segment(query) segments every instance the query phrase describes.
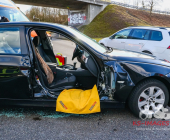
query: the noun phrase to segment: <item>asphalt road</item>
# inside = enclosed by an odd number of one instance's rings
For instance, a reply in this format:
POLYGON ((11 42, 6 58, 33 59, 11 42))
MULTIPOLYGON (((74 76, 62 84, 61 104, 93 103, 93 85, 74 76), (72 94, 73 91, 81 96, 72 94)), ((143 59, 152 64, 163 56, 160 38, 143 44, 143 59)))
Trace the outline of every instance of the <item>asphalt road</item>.
MULTIPOLYGON (((95 140, 125 140, 123 139, 130 140, 162 140, 170 140, 170 126, 145 126, 144 124, 139 126, 133 125, 133 121, 142 121, 143 124, 145 121, 134 117, 132 113, 127 109, 105 109, 100 113, 88 115, 77 115, 60 113, 55 111, 55 108, 14 108, 0 107, 0 140, 53 140, 86 140, 90 139, 95 140)), ((53 40, 54 49, 55 53, 59 52, 63 54, 68 56, 69 63, 73 64, 71 60, 72 54, 75 46, 72 42, 66 41, 64 42, 60 40, 53 40), (66 48, 69 46, 71 48, 66 48)), ((158 119, 150 119, 146 121, 156 121, 157 124, 160 120, 158 119)))
MULTIPOLYGON (((91 139, 94 140, 138 140, 169 140, 170 136, 170 126, 144 126, 146 125, 138 126, 133 126, 133 121, 141 121, 141 119, 134 117, 128 109, 116 109, 104 110, 100 113, 88 115, 79 115, 67 114, 55 112, 55 109, 47 108, 46 109, 42 108, 38 108, 34 109, 30 108, 2 108, 0 111, 0 139, 3 140, 33 140, 33 139, 37 140, 41 139, 42 140, 80 140, 78 139, 85 140, 91 139), (140 129, 149 129, 147 130, 138 130, 140 129), (156 130, 151 130, 154 128, 156 130)), ((158 122, 161 120, 153 119, 148 121, 154 121, 158 122)), ((141 122, 144 123, 145 121, 141 122)))

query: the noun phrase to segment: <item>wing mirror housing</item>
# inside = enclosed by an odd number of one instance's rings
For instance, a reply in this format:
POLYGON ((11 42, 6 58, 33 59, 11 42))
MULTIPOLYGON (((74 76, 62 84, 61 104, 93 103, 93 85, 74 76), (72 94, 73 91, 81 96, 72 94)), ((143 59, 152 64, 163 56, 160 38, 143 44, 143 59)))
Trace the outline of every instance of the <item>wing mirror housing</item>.
POLYGON ((109 39, 112 39, 110 40, 114 39, 115 36, 113 35, 114 36, 110 36, 109 39))

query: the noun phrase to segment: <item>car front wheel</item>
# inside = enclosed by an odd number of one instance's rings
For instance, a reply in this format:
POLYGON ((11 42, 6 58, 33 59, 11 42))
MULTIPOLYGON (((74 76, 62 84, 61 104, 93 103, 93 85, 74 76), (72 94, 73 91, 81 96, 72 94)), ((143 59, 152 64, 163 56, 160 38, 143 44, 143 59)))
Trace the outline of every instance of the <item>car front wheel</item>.
POLYGON ((135 116, 139 117, 140 112, 147 112, 146 116, 147 115, 153 115, 163 107, 166 107, 168 103, 169 99, 169 93, 167 88, 161 81, 154 79, 149 79, 142 82, 138 85, 135 88, 129 98, 129 103, 128 101, 129 107, 134 114, 135 116))

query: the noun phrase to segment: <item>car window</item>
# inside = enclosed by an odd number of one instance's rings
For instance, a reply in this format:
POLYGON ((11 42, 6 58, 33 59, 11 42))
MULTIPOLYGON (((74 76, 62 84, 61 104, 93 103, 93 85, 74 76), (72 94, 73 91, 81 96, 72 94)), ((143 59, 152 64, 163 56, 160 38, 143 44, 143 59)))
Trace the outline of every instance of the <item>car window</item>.
POLYGON ((115 34, 110 38, 112 39, 127 39, 131 31, 131 29, 127 29, 123 30, 115 34))
POLYGON ((144 40, 149 40, 150 32, 152 31, 148 30, 147 30, 144 37, 144 40))
MULTIPOLYGON (((108 50, 106 48, 91 38, 80 32, 79 31, 72 28, 66 26, 60 25, 63 29, 65 29, 71 33, 76 36, 77 39, 85 41, 87 44, 97 51, 101 53, 104 53, 108 50)), ((54 23, 53 25, 55 25, 54 23)))
POLYGON ((134 29, 132 34, 130 38, 133 39, 149 39, 149 31, 148 30, 140 29, 134 29))
POLYGON ((19 28, 0 28, 0 53, 7 54, 21 54, 20 38, 20 32, 19 28))
POLYGON ((14 7, 1 7, 0 5, 0 19, 2 17, 6 17, 10 22, 25 21, 29 21, 27 17, 18 9, 14 7))
POLYGON ((162 32, 160 31, 152 31, 151 36, 151 40, 156 41, 161 41, 163 39, 162 32))

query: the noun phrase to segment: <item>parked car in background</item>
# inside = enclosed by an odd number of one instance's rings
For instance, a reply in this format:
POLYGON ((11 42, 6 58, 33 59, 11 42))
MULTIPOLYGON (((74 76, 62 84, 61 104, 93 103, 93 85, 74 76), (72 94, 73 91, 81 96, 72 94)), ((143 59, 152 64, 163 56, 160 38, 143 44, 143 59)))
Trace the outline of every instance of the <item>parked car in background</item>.
POLYGON ((129 27, 124 29, 123 29, 114 34, 109 37, 103 39, 99 41, 99 43, 107 47, 112 48, 127 50, 129 50, 139 52, 147 53, 155 56, 159 59, 164 59, 170 61, 170 28, 158 27, 129 27))

